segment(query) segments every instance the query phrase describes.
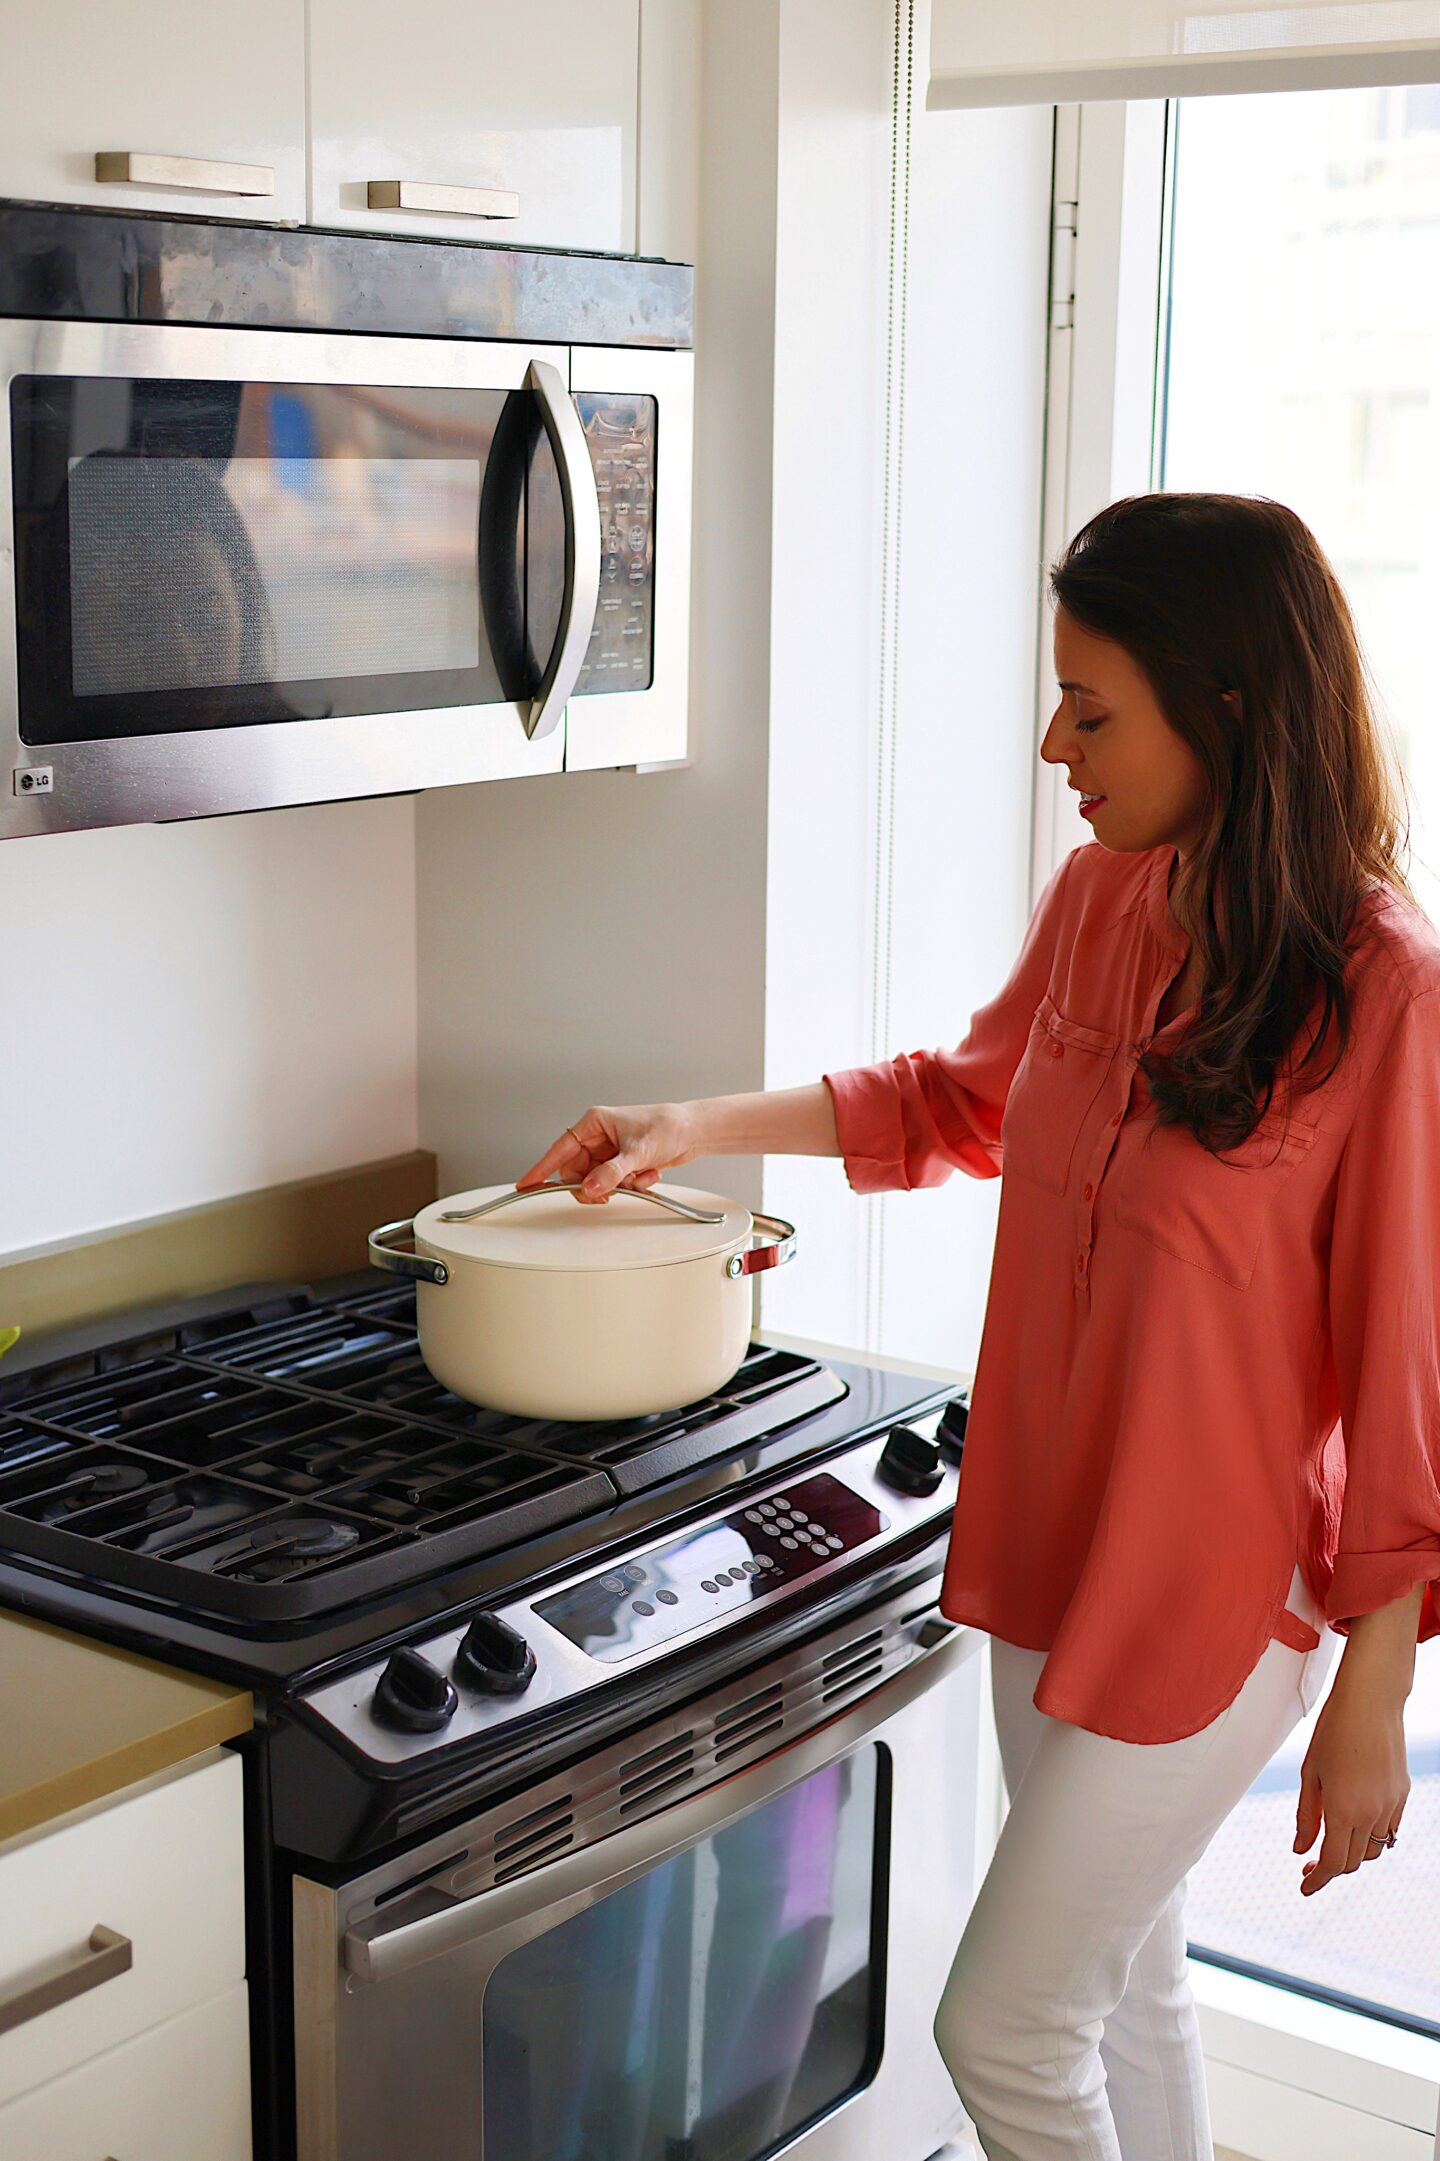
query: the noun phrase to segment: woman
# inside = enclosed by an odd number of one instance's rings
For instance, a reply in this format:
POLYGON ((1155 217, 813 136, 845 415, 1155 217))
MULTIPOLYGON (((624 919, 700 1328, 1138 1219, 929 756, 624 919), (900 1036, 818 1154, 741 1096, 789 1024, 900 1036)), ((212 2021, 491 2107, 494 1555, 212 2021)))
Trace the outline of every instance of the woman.
POLYGON ((582 1177, 589 1204, 705 1153, 837 1153, 861 1193, 1007 1173, 941 1610, 991 1634, 995 1715, 1011 1805, 937 2012, 936 2039, 991 2161, 1207 2161, 1212 2149, 1183 1918, 1186 1871, 1320 1690, 1337 1631, 1347 1642, 1303 1765, 1296 1835, 1306 1896, 1394 1845, 1409 1789, 1402 1714, 1417 1642, 1440 1628, 1440 941, 1397 868, 1399 822, 1345 598, 1308 528, 1278 503, 1217 495, 1155 494, 1115 503, 1079 533, 1052 574, 1059 703, 1041 753, 1066 769, 1101 845, 1075 847, 1045 886, 1009 980, 954 1051, 917 1052, 786 1091, 586 1112, 519 1181, 582 1177))

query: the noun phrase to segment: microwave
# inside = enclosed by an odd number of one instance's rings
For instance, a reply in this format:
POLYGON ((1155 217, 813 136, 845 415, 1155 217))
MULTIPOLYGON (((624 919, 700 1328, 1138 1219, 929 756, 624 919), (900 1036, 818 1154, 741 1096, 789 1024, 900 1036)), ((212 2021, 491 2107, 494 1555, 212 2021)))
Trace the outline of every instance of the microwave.
POLYGON ((189 818, 605 765, 665 764, 686 757, 693 369, 682 313, 657 329, 653 279, 628 259, 553 258, 475 245, 229 227, 224 248, 197 249, 191 221, 51 211, 48 218, 107 274, 58 282, 64 313, 14 312, 51 281, 0 277, 0 838, 112 824, 189 818), (120 226, 140 235, 160 269, 136 278, 120 226), (415 277, 414 250, 433 260, 430 277, 415 277))

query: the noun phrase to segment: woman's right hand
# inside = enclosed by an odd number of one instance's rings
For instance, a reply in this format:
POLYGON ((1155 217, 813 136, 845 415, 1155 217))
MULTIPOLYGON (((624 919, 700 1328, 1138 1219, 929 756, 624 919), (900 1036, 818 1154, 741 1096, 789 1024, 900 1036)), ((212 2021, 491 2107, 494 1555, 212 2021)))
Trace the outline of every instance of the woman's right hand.
POLYGON ((690 1106, 681 1104, 588 1108, 516 1182, 517 1191, 536 1187, 555 1177, 561 1182, 583 1181, 583 1188, 572 1196, 583 1205, 603 1203, 618 1186, 645 1189, 656 1184, 663 1170, 684 1164, 703 1152, 690 1106))

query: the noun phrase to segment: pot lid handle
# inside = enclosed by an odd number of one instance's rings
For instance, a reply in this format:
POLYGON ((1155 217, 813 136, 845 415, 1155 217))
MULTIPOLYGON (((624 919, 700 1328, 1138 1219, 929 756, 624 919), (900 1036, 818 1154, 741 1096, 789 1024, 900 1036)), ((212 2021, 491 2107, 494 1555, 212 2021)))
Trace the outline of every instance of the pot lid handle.
MULTIPOLYGON (((581 1181, 567 1182, 550 1182, 524 1190, 516 1189, 471 1209, 443 1211, 437 1220, 448 1223, 474 1220, 519 1201, 542 1194, 580 1190, 581 1181)), ((632 1187, 619 1187, 614 1190, 648 1201, 690 1221, 706 1225, 717 1225, 725 1222, 725 1212, 704 1211, 654 1191, 632 1187)))

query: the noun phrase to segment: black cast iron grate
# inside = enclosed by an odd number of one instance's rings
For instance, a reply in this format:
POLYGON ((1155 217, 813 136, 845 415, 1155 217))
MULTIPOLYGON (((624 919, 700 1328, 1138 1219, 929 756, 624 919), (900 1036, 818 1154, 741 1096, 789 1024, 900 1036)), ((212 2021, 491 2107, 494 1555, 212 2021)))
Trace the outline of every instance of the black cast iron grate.
POLYGON ((673 1413, 608 1425, 524 1419, 467 1404, 436 1384, 419 1357, 411 1290, 389 1287, 327 1298, 301 1292, 104 1348, 0 1382, 0 1546, 197 1609, 264 1622, 320 1612, 608 1509, 616 1501, 809 1415, 846 1393, 838 1377, 798 1354, 755 1347, 724 1392, 673 1413))

